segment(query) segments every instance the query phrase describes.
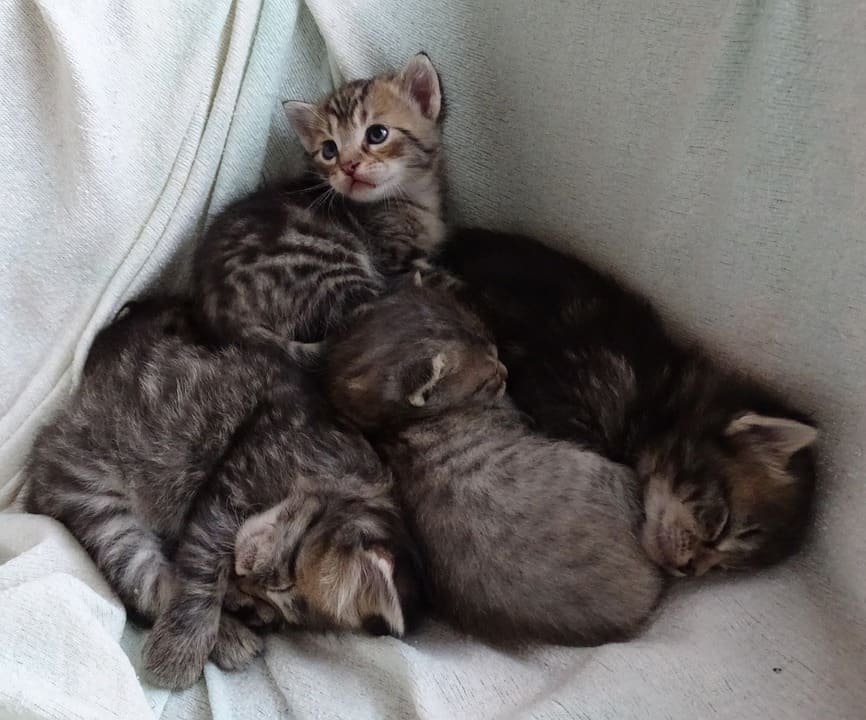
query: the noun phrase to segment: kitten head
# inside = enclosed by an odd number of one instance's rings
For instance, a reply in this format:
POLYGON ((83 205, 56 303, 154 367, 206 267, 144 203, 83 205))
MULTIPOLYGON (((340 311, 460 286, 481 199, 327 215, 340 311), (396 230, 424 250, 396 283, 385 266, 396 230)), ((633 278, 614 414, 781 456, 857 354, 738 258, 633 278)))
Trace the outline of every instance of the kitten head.
POLYGON ((363 630, 377 634, 402 635, 412 620, 420 595, 418 563, 416 554, 389 495, 372 489, 367 495, 308 495, 288 498, 278 505, 247 520, 237 533, 235 547, 235 572, 240 590, 270 604, 287 625, 303 628, 363 630))
POLYGON ((809 447, 817 437, 816 428, 796 420, 740 411, 700 437, 688 432, 676 433, 676 437, 649 450, 639 459, 638 471, 644 481, 646 519, 642 532, 642 543, 652 559, 674 575, 701 575, 711 569, 748 569, 771 565, 794 552, 802 540, 808 524, 814 489, 814 469, 809 447))
POLYGON ((401 72, 347 83, 317 104, 290 101, 283 104, 287 115, 315 168, 336 192, 358 202, 372 202, 394 197, 413 196, 429 191, 438 184, 442 95, 439 77, 425 53, 413 56, 401 72))
POLYGON ((95 337, 87 356, 83 371, 85 377, 92 376, 99 372, 104 372, 107 364, 117 363, 118 356, 124 354, 142 364, 154 347, 165 348, 167 344, 182 346, 202 340, 196 324, 189 301, 179 296, 156 296, 128 302, 121 307, 110 324, 100 330, 95 337))
POLYGON ((380 300, 341 337, 335 339, 328 352, 326 382, 330 399, 343 414, 367 430, 395 427, 414 420, 437 415, 462 406, 493 401, 504 394, 507 374, 489 334, 478 318, 444 293, 415 285, 402 288, 392 295, 380 300))

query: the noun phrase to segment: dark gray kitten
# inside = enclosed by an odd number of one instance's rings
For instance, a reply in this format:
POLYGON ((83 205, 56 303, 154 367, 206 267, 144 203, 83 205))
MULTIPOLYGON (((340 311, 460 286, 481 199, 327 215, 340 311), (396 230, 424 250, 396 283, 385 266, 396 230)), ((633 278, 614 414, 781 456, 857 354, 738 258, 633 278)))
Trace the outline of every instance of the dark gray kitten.
POLYGON ((635 476, 628 469, 571 443, 546 439, 529 431, 521 415, 502 397, 506 374, 487 333, 477 320, 439 292, 413 286, 379 302, 330 347, 326 377, 332 401, 338 409, 377 438, 378 446, 397 476, 398 493, 425 560, 435 609, 461 628, 499 642, 539 640, 573 644, 591 644, 626 637, 636 631, 657 603, 663 585, 658 571, 641 548, 637 531, 641 508, 635 476))
POLYGON ((456 290, 492 330, 510 373, 509 393, 519 408, 531 416, 538 430, 556 438, 572 440, 637 469, 645 495, 646 520, 642 529, 643 545, 652 558, 674 575, 700 575, 712 569, 752 569, 778 562, 798 549, 809 525, 816 481, 812 446, 818 433, 809 419, 744 376, 721 368, 697 348, 686 346, 672 338, 649 302, 575 258, 555 251, 523 236, 464 228, 447 245, 439 260, 463 282, 456 290))
POLYGON ((206 325, 217 340, 268 343, 285 349, 295 347, 289 341, 318 342, 356 310, 384 291, 390 277, 404 273, 429 255, 445 237, 442 216, 443 153, 440 140, 442 96, 438 75, 426 55, 418 54, 400 72, 347 83, 317 104, 289 102, 284 107, 309 157, 316 179, 314 183, 301 181, 257 192, 223 211, 206 233, 195 256, 194 289, 206 325))
MULTIPOLYGON (((195 682, 209 656, 224 668, 239 668, 262 648, 262 640, 234 616, 221 611, 234 570, 241 578, 237 582, 267 599, 270 589, 291 597, 292 612, 282 614, 292 625, 361 628, 372 621, 396 635, 404 631, 403 601, 410 602, 414 591, 409 543, 391 495, 392 478, 364 437, 338 423, 317 387, 301 372, 265 354, 234 347, 216 351, 197 345, 187 309, 174 300, 136 304, 97 336, 87 361, 83 380, 67 407, 39 433, 25 470, 29 480, 26 508, 61 520, 81 542, 125 604, 136 615, 155 624, 144 648, 145 665, 155 683, 177 689, 195 682)), ((237 604, 238 587, 232 588, 232 604, 237 604)))

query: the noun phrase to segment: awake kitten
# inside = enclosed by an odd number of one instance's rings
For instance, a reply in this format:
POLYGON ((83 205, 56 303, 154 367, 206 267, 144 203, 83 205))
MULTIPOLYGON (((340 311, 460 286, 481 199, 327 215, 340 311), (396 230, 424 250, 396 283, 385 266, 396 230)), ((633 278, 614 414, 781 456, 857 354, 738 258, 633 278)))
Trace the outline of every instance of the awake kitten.
MULTIPOLYGON (((303 373, 264 354, 232 347, 217 352, 194 344, 195 334, 186 309, 176 300, 137 303, 98 335, 87 362, 83 381, 68 406, 40 432, 25 469, 29 480, 26 508, 60 519, 81 542, 131 613, 155 624, 144 648, 145 665, 156 684, 176 688, 193 684, 209 656, 226 669, 241 667, 262 648, 262 640, 232 615, 221 611, 233 570, 258 572, 262 566, 255 553, 270 544, 279 549, 278 566, 261 583, 295 586, 296 624, 359 629, 372 620, 398 636, 406 626, 401 602, 413 600, 412 578, 394 577, 412 567, 403 557, 412 552, 391 495, 392 478, 364 437, 335 421, 325 398, 303 373)), ((235 588, 229 600, 238 601, 235 588)))
POLYGON ((648 555, 674 575, 700 575, 713 568, 755 568, 776 562, 795 552, 807 529, 815 482, 811 447, 818 433, 806 419, 742 377, 721 369, 697 350, 683 347, 672 339, 649 303, 576 259, 519 236, 472 229, 459 231, 444 249, 441 262, 465 284, 457 291, 491 327, 510 373, 509 390, 518 407, 530 415, 539 429, 552 437, 570 439, 636 469, 644 487, 646 519, 641 533, 648 555))
POLYGON ((319 342, 348 316, 385 290, 388 279, 407 271, 427 257, 444 238, 442 184, 443 164, 440 131, 442 93, 438 76, 426 54, 415 55, 401 72, 347 83, 317 104, 287 102, 284 107, 309 157, 316 180, 261 190, 223 211, 203 237, 195 258, 194 287, 206 326, 221 341, 265 342, 285 349, 294 347, 288 341, 319 342))
POLYGON ((501 643, 534 640, 586 645, 625 637, 636 631, 657 603, 662 587, 661 575, 640 547, 637 530, 641 507, 633 472, 571 443, 542 438, 528 430, 520 413, 502 398, 506 374, 487 333, 477 319, 431 288, 409 288, 378 302, 343 335, 334 339, 328 354, 326 380, 334 406, 377 438, 378 447, 397 476, 397 487, 409 525, 423 551, 435 609, 461 628, 501 643))

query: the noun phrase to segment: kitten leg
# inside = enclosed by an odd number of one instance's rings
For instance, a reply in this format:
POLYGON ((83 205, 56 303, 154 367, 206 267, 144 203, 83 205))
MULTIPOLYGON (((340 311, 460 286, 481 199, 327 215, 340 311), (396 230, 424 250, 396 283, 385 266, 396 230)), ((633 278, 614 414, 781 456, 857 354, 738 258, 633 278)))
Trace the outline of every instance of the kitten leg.
POLYGON ((167 606, 174 592, 175 576, 173 564, 165 557, 161 542, 155 534, 141 525, 138 519, 128 511, 125 502, 111 495, 89 497, 87 504, 70 504, 58 517, 80 541, 126 607, 132 620, 142 625, 150 625, 158 614, 167 606))
POLYGON ((223 604, 231 571, 233 542, 237 527, 228 522, 220 507, 225 498, 212 498, 205 509, 194 518, 178 549, 176 560, 178 579, 178 590, 166 611, 158 617, 143 649, 144 665, 154 683, 163 687, 178 689, 189 687, 199 678, 206 662, 216 646, 219 633, 223 604))
POLYGON ((264 650, 264 643, 263 639, 239 619, 229 613, 223 612, 220 621, 216 644, 210 657, 220 668, 231 671, 241 669, 247 666, 255 656, 259 655, 264 650))

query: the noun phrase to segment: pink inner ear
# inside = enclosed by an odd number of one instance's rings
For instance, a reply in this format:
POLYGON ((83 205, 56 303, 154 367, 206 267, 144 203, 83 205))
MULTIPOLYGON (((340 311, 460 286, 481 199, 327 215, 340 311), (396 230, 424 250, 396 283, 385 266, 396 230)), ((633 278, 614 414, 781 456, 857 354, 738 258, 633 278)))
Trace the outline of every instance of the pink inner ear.
POLYGON ((429 79, 426 75, 420 74, 416 74, 411 83, 411 91, 412 95, 421 107, 422 111, 425 115, 430 115, 432 110, 431 103, 433 92, 429 79))
POLYGON ((424 115, 434 119, 439 112, 438 103, 434 102, 435 97, 438 92, 438 79, 431 66, 416 58, 404 71, 402 77, 402 84, 409 94, 419 105, 424 115))

